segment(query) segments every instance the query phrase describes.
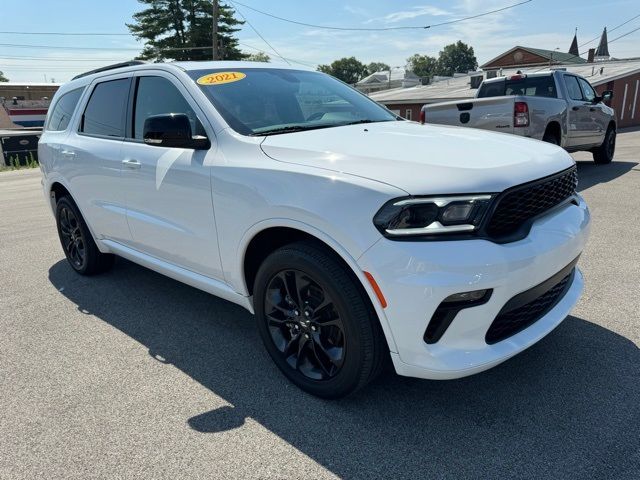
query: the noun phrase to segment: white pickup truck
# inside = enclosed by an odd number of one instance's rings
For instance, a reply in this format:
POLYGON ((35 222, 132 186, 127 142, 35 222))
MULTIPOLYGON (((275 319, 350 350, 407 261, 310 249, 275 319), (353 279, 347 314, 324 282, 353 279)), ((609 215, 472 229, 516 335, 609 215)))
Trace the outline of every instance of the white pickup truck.
POLYGON ((421 123, 429 123, 470 127, 520 135, 556 144, 570 151, 592 151, 595 163, 611 163, 615 152, 616 124, 615 111, 602 102, 613 97, 613 91, 604 91, 602 97, 598 95, 586 79, 562 70, 556 70, 529 74, 522 74, 485 80, 479 88, 475 99, 431 104, 422 107, 420 118, 421 123))

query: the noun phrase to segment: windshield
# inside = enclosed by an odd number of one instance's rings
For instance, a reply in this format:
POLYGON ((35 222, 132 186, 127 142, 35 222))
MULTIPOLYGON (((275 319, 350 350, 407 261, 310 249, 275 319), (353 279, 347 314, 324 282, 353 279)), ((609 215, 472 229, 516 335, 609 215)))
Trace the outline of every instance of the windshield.
POLYGON ((327 75, 315 72, 280 69, 248 68, 237 69, 199 70, 188 72, 230 126, 236 131, 244 135, 265 135, 339 126, 351 124, 399 120, 394 114, 345 84, 327 75))

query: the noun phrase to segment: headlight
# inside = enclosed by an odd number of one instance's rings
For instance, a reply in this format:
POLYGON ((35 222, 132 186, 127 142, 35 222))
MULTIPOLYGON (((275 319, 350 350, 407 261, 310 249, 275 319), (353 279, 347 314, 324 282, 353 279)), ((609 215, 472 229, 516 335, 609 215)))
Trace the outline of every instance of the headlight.
POLYGON ((472 232, 478 228, 491 202, 492 195, 488 194, 477 195, 430 197, 420 197, 400 199, 389 202, 382 207, 374 217, 374 225, 386 236, 392 237, 472 232))

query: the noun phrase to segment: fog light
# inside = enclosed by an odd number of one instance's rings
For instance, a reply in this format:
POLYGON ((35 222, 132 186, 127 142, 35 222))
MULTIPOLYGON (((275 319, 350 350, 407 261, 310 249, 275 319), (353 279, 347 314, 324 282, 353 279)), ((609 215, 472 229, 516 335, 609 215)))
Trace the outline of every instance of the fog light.
POLYGON ((451 295, 444 299, 443 303, 453 303, 472 302, 477 301, 484 298, 489 290, 485 289, 483 290, 479 290, 467 292, 458 293, 451 295))

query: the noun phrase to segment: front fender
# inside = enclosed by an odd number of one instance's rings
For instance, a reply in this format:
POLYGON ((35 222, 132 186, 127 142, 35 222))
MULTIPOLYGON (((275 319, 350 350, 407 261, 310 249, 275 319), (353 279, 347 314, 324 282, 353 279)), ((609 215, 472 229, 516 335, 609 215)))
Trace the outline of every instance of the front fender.
MULTIPOLYGON (((252 239, 261 232, 274 227, 285 227, 301 231, 314 237, 321 241, 326 245, 345 262, 356 276, 367 294, 375 310, 386 338, 390 351, 397 352, 395 341, 391 332, 385 312, 376 294, 357 261, 341 243, 326 233, 307 223, 287 218, 271 218, 259 222, 251 226, 244 234, 237 247, 236 254, 236 266, 233 272, 244 272, 244 263, 247 249, 252 239)), ((241 293, 246 296, 250 296, 243 273, 240 278, 226 279, 234 286, 241 286, 241 293)), ((370 247, 378 242, 374 241, 370 247)))

